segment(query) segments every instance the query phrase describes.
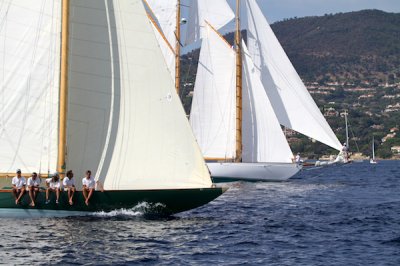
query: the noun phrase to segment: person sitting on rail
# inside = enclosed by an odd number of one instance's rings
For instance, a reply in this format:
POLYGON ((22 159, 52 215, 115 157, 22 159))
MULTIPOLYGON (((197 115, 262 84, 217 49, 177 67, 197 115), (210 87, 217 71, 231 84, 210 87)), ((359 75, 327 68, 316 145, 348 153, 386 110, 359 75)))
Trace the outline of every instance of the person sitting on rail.
POLYGON ((49 196, 50 192, 52 192, 52 191, 56 193, 56 204, 60 203, 59 202, 59 198, 60 192, 61 187, 59 178, 59 174, 57 172, 53 174, 52 177, 46 179, 46 187, 47 185, 46 194, 46 204, 50 203, 49 196))
POLYGON ((83 190, 82 190, 84 198, 85 198, 85 203, 88 207, 89 204, 89 201, 95 189, 96 183, 95 179, 91 175, 91 171, 87 169, 85 177, 82 180, 83 190))
POLYGON ((73 174, 72 170, 68 170, 70 171, 67 171, 66 176, 63 180, 63 186, 66 191, 67 189, 68 194, 68 198, 70 206, 71 205, 73 205, 73 197, 76 190, 74 182, 74 177, 73 179, 74 174, 73 174))
POLYGON ((26 180, 22 175, 21 177, 21 170, 19 169, 17 169, 16 174, 17 174, 12 180, 12 187, 13 185, 12 192, 13 193, 15 200, 15 204, 19 204, 21 199, 25 192, 26 180))
POLYGON ((27 183, 29 194, 30 200, 31 198, 31 203, 29 204, 31 207, 35 207, 35 202, 37 195, 39 192, 39 188, 41 181, 36 172, 33 172, 31 176, 28 180, 27 183))

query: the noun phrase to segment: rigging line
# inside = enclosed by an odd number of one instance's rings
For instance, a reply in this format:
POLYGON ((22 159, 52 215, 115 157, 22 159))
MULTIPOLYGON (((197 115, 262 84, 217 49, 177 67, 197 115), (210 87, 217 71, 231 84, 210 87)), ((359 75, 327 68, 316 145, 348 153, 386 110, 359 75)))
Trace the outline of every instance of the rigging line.
MULTIPOLYGON (((4 49, 2 61, 2 78, 1 83, 2 81, 2 87, 0 93, 1 93, 0 97, 1 101, 1 107, 5 109, 5 69, 6 51, 7 21, 8 13, 10 9, 11 5, 11 2, 9 2, 5 13, 4 19, 5 20, 1 21, 0 28, 0 33, 1 33, 3 29, 3 25, 4 27, 3 49, 4 49)), ((0 111, 0 116, 1 114, 0 121, 0 139, 3 135, 4 130, 5 132, 5 126, 4 111, 0 111)), ((3 1, 0 10, 0 14, 3 9, 3 5, 3 1)))
MULTIPOLYGON (((51 77, 50 92, 50 106, 56 105, 58 108, 58 104, 53 103, 54 95, 58 96, 58 92, 59 80, 57 80, 55 87, 54 82, 54 78, 60 76, 60 71, 56 72, 56 66, 58 61, 57 52, 57 48, 62 46, 57 46, 57 41, 53 41, 59 39, 58 37, 55 38, 52 38, 53 44, 53 50, 52 57, 51 63, 52 61, 53 76, 51 77)), ((61 23, 57 23, 57 21, 61 21, 61 2, 59 2, 59 5, 55 5, 55 1, 53 1, 52 12, 52 23, 51 28, 53 29, 52 34, 56 33, 57 36, 61 36, 61 23), (58 11, 55 16, 54 10, 58 11)), ((47 171, 50 172, 51 153, 54 142, 52 141, 51 134, 51 125, 55 125, 55 132, 52 134, 57 134, 58 132, 57 127, 58 123, 56 122, 57 118, 53 120, 53 117, 56 116, 57 112, 50 112, 49 122, 50 121, 49 125, 48 148, 48 162, 47 171)), ((66 149, 67 152, 67 146, 66 149)), ((61 50, 60 53, 61 55, 61 50)), ((58 99, 57 102, 58 103, 58 99)))
MULTIPOLYGON (((49 72, 50 72, 51 61, 51 57, 52 39, 50 40, 49 51, 49 55, 47 65, 47 81, 45 84, 47 85, 46 88, 45 92, 43 96, 44 100, 43 115, 43 126, 41 130, 41 141, 39 161, 39 172, 41 171, 42 167, 43 155, 43 151, 45 147, 44 143, 45 141, 46 127, 47 123, 45 122, 48 122, 49 128, 51 124, 51 119, 46 119, 47 108, 48 104, 48 100, 49 88, 51 91, 50 81, 49 76, 50 76, 49 72)), ((53 24, 52 22, 50 29, 50 36, 53 29, 53 24)), ((51 13, 51 18, 53 18, 53 13, 51 13)), ((53 3, 53 8, 54 6, 54 1, 53 3)))
POLYGON ((356 140, 356 139, 353 129, 352 131, 352 127, 350 123, 348 123, 348 128, 349 128, 352 135, 354 139, 354 143, 355 143, 357 150, 357 152, 360 152, 358 144, 356 140))
MULTIPOLYGON (((55 14, 54 10, 60 10, 61 13, 61 8, 59 8, 55 5, 55 1, 52 1, 51 18, 51 29, 50 33, 52 37, 50 43, 50 52, 48 65, 49 73, 48 71, 49 86, 49 90, 46 91, 49 92, 49 97, 45 97, 46 101, 45 102, 45 110, 47 105, 49 112, 48 125, 48 132, 47 155, 47 171, 50 171, 51 156, 52 144, 53 144, 51 136, 54 132, 51 127, 54 125, 53 117, 56 112, 52 112, 51 109, 54 104, 53 100, 54 94, 54 78, 57 74, 56 75, 55 71, 57 48, 57 43, 53 37, 54 33, 57 32, 57 23, 53 23, 58 18, 55 14)), ((59 37, 61 32, 60 31, 58 35, 59 37)), ((45 116, 44 114, 44 119, 46 119, 45 116)))
POLYGON ((24 112, 23 116, 21 133, 20 134, 15 152, 12 160, 12 164, 14 164, 21 146, 23 135, 24 137, 23 133, 25 130, 27 117, 29 113, 28 108, 28 107, 30 100, 29 98, 32 74, 32 68, 33 68, 36 57, 40 33, 40 29, 42 24, 45 4, 45 2, 42 2, 42 4, 40 8, 40 14, 37 23, 37 30, 35 36, 35 44, 31 58, 30 67, 31 67, 27 80, 27 89, 25 95, 24 112))

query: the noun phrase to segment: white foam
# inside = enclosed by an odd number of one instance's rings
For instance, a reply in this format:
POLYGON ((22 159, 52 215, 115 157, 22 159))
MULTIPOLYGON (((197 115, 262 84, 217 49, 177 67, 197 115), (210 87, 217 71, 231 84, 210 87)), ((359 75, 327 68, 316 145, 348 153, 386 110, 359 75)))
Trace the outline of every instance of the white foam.
POLYGON ((161 209, 165 208, 166 207, 164 204, 160 203, 155 203, 141 202, 132 208, 128 209, 118 209, 108 212, 106 212, 102 211, 93 213, 91 214, 95 216, 106 217, 111 217, 122 216, 135 217, 142 216, 149 213, 155 213, 161 209))

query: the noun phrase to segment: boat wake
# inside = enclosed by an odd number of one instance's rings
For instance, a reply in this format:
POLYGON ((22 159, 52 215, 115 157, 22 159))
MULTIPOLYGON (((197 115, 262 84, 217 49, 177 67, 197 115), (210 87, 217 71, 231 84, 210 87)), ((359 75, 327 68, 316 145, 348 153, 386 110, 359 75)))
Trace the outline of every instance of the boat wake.
POLYGON ((133 217, 138 217, 150 215, 161 215, 165 213, 164 211, 166 207, 164 204, 160 203, 155 203, 141 202, 132 208, 128 209, 118 209, 108 212, 101 211, 99 212, 92 213, 92 216, 99 217, 128 217, 126 218, 133 217))

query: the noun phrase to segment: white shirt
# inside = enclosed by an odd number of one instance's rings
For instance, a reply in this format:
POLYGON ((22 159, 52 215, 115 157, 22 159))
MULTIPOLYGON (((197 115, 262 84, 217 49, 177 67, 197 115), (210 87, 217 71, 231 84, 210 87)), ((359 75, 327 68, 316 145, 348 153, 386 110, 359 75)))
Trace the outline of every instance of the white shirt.
POLYGON ((296 158, 295 159, 297 163, 301 162, 301 158, 300 155, 296 155, 296 158))
POLYGON ((26 180, 25 178, 21 176, 19 179, 18 176, 15 176, 12 180, 12 185, 15 185, 17 189, 21 189, 22 187, 26 185, 26 180))
POLYGON ((32 186, 37 187, 39 187, 41 182, 41 179, 38 177, 37 176, 35 180, 32 179, 34 178, 30 177, 27 182, 28 187, 32 186))
POLYGON ((46 181, 47 184, 49 184, 49 187, 53 189, 60 188, 60 181, 52 181, 52 178, 47 178, 46 181))
POLYGON ((94 178, 91 175, 90 179, 87 179, 85 176, 82 180, 82 185, 89 189, 95 188, 96 183, 94 178))
POLYGON ((74 182, 73 176, 70 180, 70 178, 66 176, 63 180, 63 186, 66 187, 71 187, 75 185, 74 182))

